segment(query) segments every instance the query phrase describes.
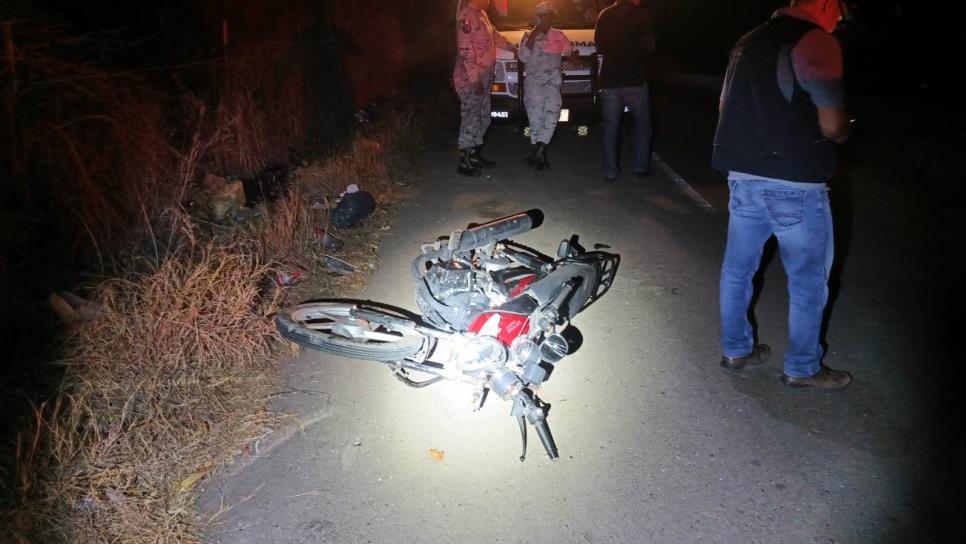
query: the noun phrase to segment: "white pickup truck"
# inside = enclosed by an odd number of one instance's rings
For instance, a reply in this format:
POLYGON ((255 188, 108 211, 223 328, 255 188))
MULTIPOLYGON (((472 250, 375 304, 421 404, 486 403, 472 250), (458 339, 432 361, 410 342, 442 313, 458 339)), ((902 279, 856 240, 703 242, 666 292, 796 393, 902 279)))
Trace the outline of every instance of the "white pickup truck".
MULTIPOLYGON (((561 90, 563 102, 560 118, 560 124, 578 125, 581 134, 586 134, 587 126, 596 124, 598 118, 596 77, 599 70, 599 63, 594 42, 594 30, 599 11, 614 2, 612 0, 555 0, 556 13, 553 26, 565 33, 581 54, 575 60, 565 56, 562 63, 563 79, 561 90)), ((512 52, 498 49, 493 82, 491 88, 491 118, 495 121, 515 122, 526 127, 526 114, 522 104, 522 95, 525 91, 526 79, 526 70, 512 52)), ((532 28, 535 6, 543 0, 491 0, 487 12, 492 23, 507 40, 519 47, 525 32, 532 28)), ((457 10, 461 8, 465 0, 457 0, 457 10)))

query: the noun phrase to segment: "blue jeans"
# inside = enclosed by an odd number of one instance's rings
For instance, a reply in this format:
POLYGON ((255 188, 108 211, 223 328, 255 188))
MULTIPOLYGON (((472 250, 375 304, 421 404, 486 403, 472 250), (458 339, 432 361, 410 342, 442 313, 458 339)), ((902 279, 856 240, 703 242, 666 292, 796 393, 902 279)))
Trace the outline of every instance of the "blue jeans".
POLYGON ((828 296, 828 279, 834 253, 832 220, 826 184, 802 184, 746 179, 730 180, 729 222, 726 249, 720 277, 720 312, 723 355, 730 357, 741 357, 753 352, 754 338, 747 311, 753 292, 752 280, 760 264, 764 244, 773 235, 777 238, 780 257, 788 278, 789 308, 788 324, 789 342, 784 357, 784 373, 793 377, 809 377, 819 370, 823 352, 820 342, 821 325, 828 296))
POLYGON ((634 149, 633 172, 646 172, 649 167, 652 130, 650 115, 648 88, 646 83, 640 87, 602 88, 603 143, 604 175, 608 178, 616 178, 619 171, 618 156, 620 123, 625 106, 630 110, 634 121, 634 149))

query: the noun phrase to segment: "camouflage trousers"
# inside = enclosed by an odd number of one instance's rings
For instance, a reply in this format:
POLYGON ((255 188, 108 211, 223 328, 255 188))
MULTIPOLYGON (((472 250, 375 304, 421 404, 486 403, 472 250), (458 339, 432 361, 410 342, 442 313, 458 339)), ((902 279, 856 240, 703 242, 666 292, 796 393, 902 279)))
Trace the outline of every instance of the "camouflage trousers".
POLYGON ((490 92, 491 74, 481 75, 484 92, 480 95, 475 94, 472 86, 466 82, 456 82, 456 89, 461 105, 461 118, 458 145, 460 149, 466 149, 482 145, 484 136, 490 124, 490 113, 491 107, 490 92))
POLYGON ((529 121, 531 144, 541 143, 549 144, 554 134, 560 114, 562 102, 559 83, 546 83, 529 80, 524 95, 524 103, 529 121))

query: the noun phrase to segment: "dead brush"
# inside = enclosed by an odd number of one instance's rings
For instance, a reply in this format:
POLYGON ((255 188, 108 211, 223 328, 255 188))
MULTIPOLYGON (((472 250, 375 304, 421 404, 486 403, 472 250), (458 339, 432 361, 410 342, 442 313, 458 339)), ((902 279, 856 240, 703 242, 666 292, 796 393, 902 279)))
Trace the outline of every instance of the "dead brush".
POLYGON ((302 171, 301 175, 303 192, 309 200, 323 201, 340 193, 350 184, 357 184, 360 188, 373 194, 378 202, 390 202, 400 195, 399 184, 394 182, 404 173, 390 170, 390 165, 395 164, 395 155, 420 148, 422 140, 419 126, 411 108, 407 108, 374 122, 357 136, 349 147, 302 171))
POLYGON ((64 388, 54 402, 37 410, 33 429, 20 435, 19 446, 20 513, 12 518, 12 541, 29 542, 29 535, 43 534, 43 540, 79 542, 148 542, 197 540, 194 512, 194 483, 255 444, 280 417, 264 410, 264 402, 275 384, 269 354, 276 335, 269 316, 276 310, 276 299, 264 299, 260 287, 270 268, 251 250, 252 244, 220 245, 210 243, 183 246, 170 258, 132 277, 104 282, 96 289, 96 300, 108 311, 103 319, 75 331, 68 340, 64 388))
POLYGON ((340 191, 350 184, 356 184, 362 189, 371 192, 376 196, 382 185, 388 181, 388 173, 384 159, 385 153, 383 144, 370 138, 359 138, 354 141, 347 152, 331 157, 321 165, 319 175, 325 180, 340 191))
POLYGON ((315 225, 320 224, 324 210, 312 209, 311 205, 303 195, 299 182, 296 180, 282 198, 265 207, 262 220, 253 225, 253 234, 266 260, 272 262, 280 262, 294 255, 303 255, 308 253, 314 240, 315 232, 315 225))
POLYGON ((427 116, 421 117, 416 116, 416 109, 412 106, 405 106, 394 110, 391 115, 385 117, 376 122, 369 132, 370 136, 377 141, 381 142, 385 147, 393 152, 402 153, 408 153, 421 150, 423 146, 423 122, 427 116))
MULTIPOLYGON (((18 437, 15 508, 1 513, 1 542, 195 542, 200 541, 194 503, 197 482, 241 453, 250 452, 285 416, 267 411, 265 403, 278 384, 270 353, 277 337, 271 318, 286 293, 291 297, 343 296, 358 291, 375 262, 379 239, 391 225, 391 203, 401 191, 391 183, 386 163, 393 131, 354 144, 347 153, 298 172, 286 197, 266 206, 262 219, 250 228, 204 234, 183 214, 169 213, 173 235, 153 251, 153 258, 138 260, 122 278, 105 281, 94 287, 92 299, 106 310, 104 318, 71 331, 63 351, 67 371, 58 397, 36 409, 34 420, 18 437), (318 273, 321 251, 313 242, 315 227, 327 227, 325 206, 346 184, 354 182, 375 195, 380 205, 361 227, 341 232, 348 245, 343 257, 359 266, 359 273, 349 276, 314 273, 311 281, 290 290, 265 289, 274 268, 289 255, 310 256, 318 273)), ((206 148, 196 140, 185 160, 195 165, 206 148)), ((187 180, 190 169, 183 169, 179 181, 187 180)))
POLYGON ((272 231, 277 239, 284 239, 283 232, 298 233, 292 238, 291 247, 299 247, 311 270, 311 280, 286 294, 289 302, 324 296, 337 296, 356 292, 363 287, 369 272, 376 267, 379 240, 391 227, 393 211, 391 203, 399 198, 404 190, 393 180, 406 174, 390 168, 399 152, 396 147, 403 142, 421 141, 412 111, 406 110, 400 114, 389 116, 375 123, 367 133, 356 138, 346 150, 299 171, 297 189, 300 198, 290 201, 290 205, 297 204, 301 206, 298 227, 288 224, 283 231, 273 226, 272 231), (338 195, 352 182, 373 194, 378 204, 375 212, 363 221, 363 228, 333 229, 328 220, 329 214, 335 206, 338 195), (311 237, 315 227, 332 231, 345 242, 345 250, 337 256, 356 266, 357 273, 350 276, 340 276, 329 273, 323 263, 324 249, 311 237))
POLYGON ((63 52, 71 51, 77 55, 110 47, 102 40, 88 36, 74 39, 62 34, 60 29, 48 29, 40 23, 24 21, 18 28, 17 60, 19 83, 17 95, 10 97, 11 105, 16 98, 18 109, 10 111, 19 131, 16 161, 22 170, 17 174, 26 182, 9 185, 22 209, 45 209, 61 227, 65 242, 76 249, 96 240, 102 250, 116 250, 130 241, 131 225, 140 224, 143 207, 149 210, 159 209, 173 200, 177 190, 170 182, 178 166, 177 152, 169 143, 169 131, 165 125, 165 98, 145 80, 134 75, 114 73, 97 64, 80 62, 63 52))

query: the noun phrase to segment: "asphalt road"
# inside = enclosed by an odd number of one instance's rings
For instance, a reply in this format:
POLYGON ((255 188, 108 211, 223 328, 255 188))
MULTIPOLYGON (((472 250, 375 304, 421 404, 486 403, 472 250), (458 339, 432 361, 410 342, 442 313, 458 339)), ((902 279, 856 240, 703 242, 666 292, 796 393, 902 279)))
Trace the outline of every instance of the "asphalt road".
MULTIPOLYGON (((656 150, 668 167, 643 180, 624 176, 615 184, 602 184, 597 132, 583 138, 563 129, 550 150, 551 171, 534 173, 522 163, 527 143, 509 127, 492 128, 486 152, 501 163, 484 178, 469 180, 455 175, 454 123, 445 123, 432 132, 422 161, 424 180, 401 209, 380 251, 380 266, 360 297, 416 311, 408 267, 420 244, 465 225, 536 207, 546 212, 545 225, 515 240, 551 254, 560 240, 576 232, 585 244, 606 243, 623 259, 612 291, 573 321, 584 338, 579 350, 561 362, 539 393, 551 406, 548 418, 562 457, 552 464, 533 439, 526 462, 519 462, 519 432, 506 404, 492 398, 479 414, 467 409, 467 391, 442 385, 416 390, 401 385, 383 366, 306 351, 281 367, 287 384, 300 391, 281 397, 276 406, 299 414, 304 425, 270 441, 256 454, 207 483, 201 506, 210 513, 227 506, 207 535, 221 543, 378 542, 946 542, 957 528, 952 512, 962 495, 955 485, 962 443, 939 381, 930 306, 920 303, 925 286, 921 276, 908 276, 925 249, 895 224, 894 210, 868 198, 865 186, 850 186, 844 192, 842 256, 836 268, 826 364, 851 371, 856 378, 850 389, 836 394, 784 388, 779 380, 786 337, 787 292, 779 258, 768 258, 755 311, 760 338, 775 349, 772 362, 746 375, 729 375, 718 368, 717 282, 727 220, 723 182, 706 165, 716 91, 695 89, 655 96, 660 125, 656 150), (677 173, 718 211, 714 214, 687 195, 669 173, 677 173), (443 451, 443 460, 434 460, 429 449, 443 451)), ((894 197, 895 209, 912 206, 894 197)))

